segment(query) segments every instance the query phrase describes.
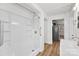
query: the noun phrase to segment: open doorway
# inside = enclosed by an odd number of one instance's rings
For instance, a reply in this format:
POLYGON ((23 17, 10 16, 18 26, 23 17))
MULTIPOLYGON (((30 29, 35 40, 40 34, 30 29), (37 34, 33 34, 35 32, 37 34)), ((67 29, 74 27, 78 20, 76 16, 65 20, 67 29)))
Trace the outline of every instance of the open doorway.
MULTIPOLYGON (((44 46, 44 51, 39 53, 37 56, 60 56, 60 39, 63 39, 64 37, 64 19, 55 19, 57 20, 52 20, 53 27, 52 25, 51 29, 52 27, 52 43, 54 44, 51 44, 45 43, 44 46)), ((47 31, 46 31, 48 27, 47 28, 47 24, 46 26, 47 22, 46 19, 44 23, 45 25, 44 24, 45 29, 44 27, 45 31, 44 34, 45 32, 45 39, 47 39, 46 35, 47 37, 47 31)), ((44 41, 46 42, 46 40, 44 41)))
POLYGON ((63 39, 64 39, 64 19, 55 19, 57 20, 52 20, 52 26, 53 24, 52 29, 52 41, 54 48, 56 52, 55 52, 57 57, 57 55, 60 56, 60 40, 63 39))
POLYGON ((59 19, 55 20, 52 20, 52 25, 53 23, 52 30, 52 39, 53 43, 55 41, 60 41, 60 39, 64 39, 64 19, 59 19))

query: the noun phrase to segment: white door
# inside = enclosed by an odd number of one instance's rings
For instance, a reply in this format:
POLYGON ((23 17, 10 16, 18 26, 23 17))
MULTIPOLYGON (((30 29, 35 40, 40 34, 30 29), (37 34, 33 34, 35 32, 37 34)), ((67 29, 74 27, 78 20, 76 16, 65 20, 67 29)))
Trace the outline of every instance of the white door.
POLYGON ((34 27, 33 25, 34 33, 34 39, 33 44, 34 42, 33 46, 34 44, 33 49, 33 51, 41 49, 40 48, 40 29, 39 18, 36 16, 35 16, 33 21, 34 25, 33 23, 34 27))
POLYGON ((33 28, 32 24, 33 26, 32 19, 26 18, 22 16, 19 16, 14 14, 10 14, 11 18, 11 38, 13 45, 12 43, 13 47, 14 55, 23 56, 31 55, 32 51, 32 46, 33 48, 32 44, 33 46, 33 40, 32 42, 33 38, 33 31, 32 26, 33 28))

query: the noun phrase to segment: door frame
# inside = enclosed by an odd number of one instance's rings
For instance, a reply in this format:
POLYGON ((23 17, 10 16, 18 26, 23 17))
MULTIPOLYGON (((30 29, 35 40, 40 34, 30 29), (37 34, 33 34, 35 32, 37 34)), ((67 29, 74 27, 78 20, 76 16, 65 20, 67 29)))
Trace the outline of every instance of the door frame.
MULTIPOLYGON (((53 21, 56 20, 63 20, 64 22, 64 31, 65 29, 65 21, 64 20, 66 19, 62 18, 56 18, 58 19, 53 19, 52 22, 52 28, 53 26, 53 21)), ((54 42, 53 39, 53 27, 52 30, 52 44, 54 42)), ((65 30, 64 32, 64 40, 65 38, 65 30)))

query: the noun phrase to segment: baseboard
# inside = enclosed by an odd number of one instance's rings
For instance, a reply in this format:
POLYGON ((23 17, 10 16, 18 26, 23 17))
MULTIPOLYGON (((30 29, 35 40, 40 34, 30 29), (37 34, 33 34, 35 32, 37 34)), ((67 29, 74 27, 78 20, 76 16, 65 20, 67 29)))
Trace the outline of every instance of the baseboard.
POLYGON ((45 43, 43 44, 47 45, 51 45, 53 44, 45 43))
POLYGON ((40 49, 35 50, 33 53, 32 51, 32 56, 36 56, 40 51, 40 49))
POLYGON ((45 42, 43 43, 49 44, 53 44, 53 42, 45 42))

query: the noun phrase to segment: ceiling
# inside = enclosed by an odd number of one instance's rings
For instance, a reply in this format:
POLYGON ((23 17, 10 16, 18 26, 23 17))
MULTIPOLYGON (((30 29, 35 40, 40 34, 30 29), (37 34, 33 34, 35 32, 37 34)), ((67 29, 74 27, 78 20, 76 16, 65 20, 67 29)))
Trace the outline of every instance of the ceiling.
POLYGON ((55 14, 57 14, 67 12, 71 10, 75 4, 76 3, 37 3, 37 4, 44 12, 46 14, 49 16, 51 16, 55 14))

